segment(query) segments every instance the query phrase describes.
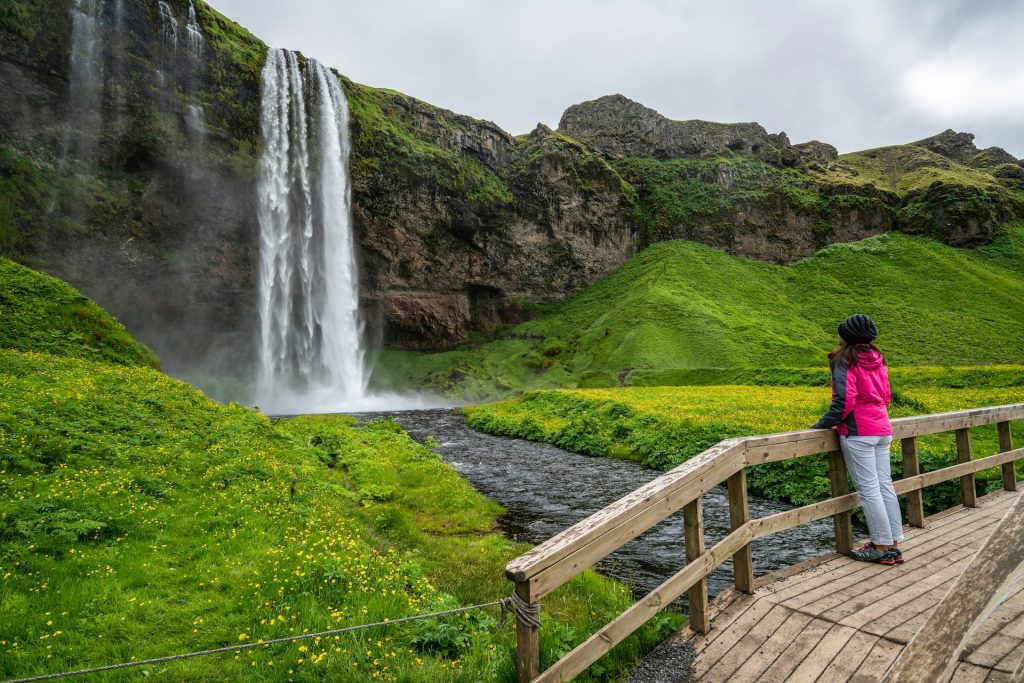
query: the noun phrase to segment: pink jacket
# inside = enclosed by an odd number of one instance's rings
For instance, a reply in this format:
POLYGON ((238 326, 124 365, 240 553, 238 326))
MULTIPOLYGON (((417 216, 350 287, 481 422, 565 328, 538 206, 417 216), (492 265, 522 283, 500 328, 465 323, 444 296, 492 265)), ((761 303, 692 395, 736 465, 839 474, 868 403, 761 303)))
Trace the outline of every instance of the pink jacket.
POLYGON ((887 368, 880 353, 873 350, 866 353, 860 353, 857 365, 848 368, 844 363, 837 363, 832 372, 832 402, 827 412, 813 427, 818 428, 835 428, 838 434, 853 436, 887 436, 893 433, 887 410, 891 397, 887 368))

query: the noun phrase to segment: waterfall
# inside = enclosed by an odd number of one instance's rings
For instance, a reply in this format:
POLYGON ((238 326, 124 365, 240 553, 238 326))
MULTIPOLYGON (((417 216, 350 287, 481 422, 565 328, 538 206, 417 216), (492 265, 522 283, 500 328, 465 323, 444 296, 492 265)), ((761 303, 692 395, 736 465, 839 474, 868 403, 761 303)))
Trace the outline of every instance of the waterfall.
POLYGON ((173 50, 177 50, 178 37, 177 33, 178 23, 171 8, 167 2, 160 0, 158 3, 158 9, 163 33, 165 42, 171 46, 173 50))
POLYGON ((301 69, 297 55, 287 50, 271 49, 262 73, 261 131, 262 147, 258 164, 258 216, 260 228, 260 336, 257 402, 266 412, 337 410, 358 404, 365 396, 366 385, 358 308, 358 284, 352 228, 348 174, 349 137, 347 104, 336 75, 311 59, 301 69))
POLYGON ((189 51, 198 58, 202 55, 203 41, 203 35, 199 26, 195 9, 193 2, 190 0, 188 18, 186 29, 189 51))
POLYGON ((71 8, 71 23, 72 27, 69 90, 69 123, 65 141, 64 160, 70 152, 88 164, 92 162, 102 121, 103 73, 101 19, 103 7, 102 0, 75 0, 71 8))

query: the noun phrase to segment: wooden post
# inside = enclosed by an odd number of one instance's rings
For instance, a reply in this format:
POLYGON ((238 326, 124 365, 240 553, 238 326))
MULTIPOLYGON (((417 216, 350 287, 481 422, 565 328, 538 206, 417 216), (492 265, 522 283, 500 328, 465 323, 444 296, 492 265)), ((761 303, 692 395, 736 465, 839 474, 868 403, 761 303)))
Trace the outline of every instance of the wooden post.
MULTIPOLYGON (((904 478, 920 474, 916 437, 908 437, 901 440, 901 446, 903 461, 903 474, 904 478)), ((907 493, 907 513, 910 526, 920 528, 924 528, 923 492, 919 489, 907 493)))
MULTIPOLYGON (((684 537, 687 562, 693 562, 705 552, 703 513, 701 496, 683 507, 684 521, 684 537)), ((690 627, 698 634, 706 634, 709 629, 709 617, 707 608, 708 600, 707 581, 705 577, 688 590, 689 616, 690 627)))
MULTIPOLYGON (((533 627, 526 623, 517 614, 516 625, 516 663, 517 683, 531 683, 539 674, 539 629, 533 627)), ((516 591, 518 596, 525 601, 529 601, 529 582, 516 582, 516 591)))
MULTIPOLYGON (((731 528, 734 531, 749 521, 749 511, 745 468, 728 478, 727 482, 731 528)), ((733 557, 735 586, 738 591, 747 594, 753 594, 753 572, 751 546, 748 542, 733 557)))
MULTIPOLYGON (((1012 438, 1010 426, 1010 422, 1005 421, 997 423, 1000 452, 1005 452, 1013 449, 1012 438)), ((1002 464, 1002 472, 1004 488, 1007 491, 1016 491, 1017 489, 1015 470, 1015 462, 1002 464)))
MULTIPOLYGON (((972 458, 969 429, 964 428, 956 430, 957 459, 959 463, 971 462, 972 458)), ((963 506, 973 508, 977 507, 975 477, 973 473, 960 477, 962 492, 963 506)))
MULTIPOLYGON (((829 460, 829 477, 833 498, 849 494, 849 487, 845 462, 841 451, 833 451, 828 454, 829 460)), ((833 516, 835 529, 836 551, 842 554, 847 554, 852 548, 852 519, 850 511, 845 511, 833 516)))

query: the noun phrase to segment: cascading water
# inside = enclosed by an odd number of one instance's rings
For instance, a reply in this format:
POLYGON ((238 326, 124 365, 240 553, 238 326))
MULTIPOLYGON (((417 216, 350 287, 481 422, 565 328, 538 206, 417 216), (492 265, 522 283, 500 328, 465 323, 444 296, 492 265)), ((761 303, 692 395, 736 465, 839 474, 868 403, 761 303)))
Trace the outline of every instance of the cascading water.
POLYGON ((358 285, 350 209, 350 191, 347 172, 349 148, 347 104, 336 75, 318 63, 308 59, 303 70, 294 52, 271 49, 262 73, 261 151, 258 172, 260 243, 260 338, 257 404, 269 413, 341 410, 362 404, 366 393, 362 332, 358 314, 358 285))
POLYGON ((178 24, 177 19, 168 3, 162 0, 158 1, 158 8, 164 39, 167 44, 171 46, 172 50, 176 50, 178 42, 178 33, 177 35, 178 24))
POLYGON ((199 26, 195 9, 193 2, 189 0, 189 7, 188 20, 186 26, 186 31, 189 51, 198 58, 202 55, 203 41, 203 35, 199 26))
POLYGON ((86 163, 93 161, 97 138, 102 122, 103 73, 101 17, 103 8, 103 0, 75 0, 71 8, 71 21, 72 27, 69 90, 69 124, 65 145, 65 160, 69 152, 86 163))

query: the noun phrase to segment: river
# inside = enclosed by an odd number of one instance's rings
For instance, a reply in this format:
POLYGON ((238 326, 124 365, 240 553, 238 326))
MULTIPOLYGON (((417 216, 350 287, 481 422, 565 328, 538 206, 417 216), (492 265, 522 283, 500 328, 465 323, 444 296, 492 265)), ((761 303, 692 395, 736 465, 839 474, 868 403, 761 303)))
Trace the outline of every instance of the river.
MULTIPOLYGON (((484 434, 468 428, 465 418, 455 410, 434 409, 357 414, 361 420, 392 416, 420 443, 432 435, 440 444, 440 455, 479 491, 505 506, 506 512, 499 520, 502 531, 512 538, 536 545, 620 498, 662 473, 633 462, 575 454, 547 444, 484 434)), ((606 558, 598 567, 601 572, 629 585, 639 596, 651 590, 685 565, 681 512, 677 513, 606 558)), ((753 542, 754 575, 763 575, 832 550, 833 532, 831 521, 817 521, 753 542)), ((716 487, 703 496, 706 542, 708 548, 729 533, 729 515, 725 487, 716 487)), ((750 496, 749 506, 752 519, 791 509, 788 505, 750 496)), ((713 596, 732 585, 731 559, 709 576, 709 591, 713 596)))

